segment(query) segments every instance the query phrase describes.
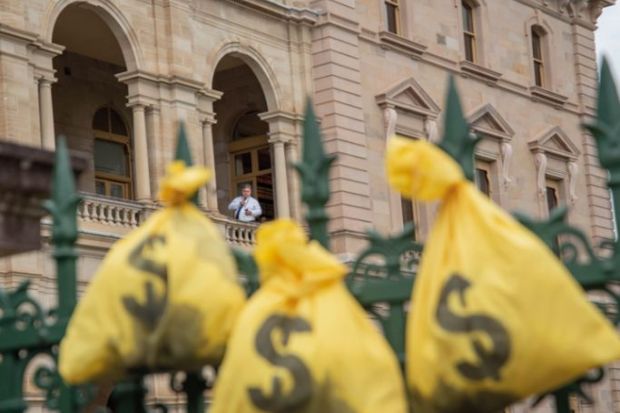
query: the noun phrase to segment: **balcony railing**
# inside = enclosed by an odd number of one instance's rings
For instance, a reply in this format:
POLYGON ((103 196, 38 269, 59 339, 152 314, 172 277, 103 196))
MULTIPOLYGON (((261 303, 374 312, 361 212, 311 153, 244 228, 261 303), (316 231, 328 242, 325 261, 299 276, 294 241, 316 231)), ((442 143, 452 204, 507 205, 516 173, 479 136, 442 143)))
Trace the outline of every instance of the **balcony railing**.
MULTIPOLYGON (((83 222, 89 222, 106 225, 111 227, 124 228, 128 231, 140 225, 149 214, 158 207, 144 205, 134 201, 123 200, 91 194, 83 193, 80 195, 83 199, 78 208, 78 219, 83 222)), ((229 244, 243 248, 251 248, 255 243, 255 234, 258 224, 252 224, 244 223, 222 216, 216 216, 208 215, 211 220, 219 227, 223 235, 229 244)))
POLYGON ((135 228, 141 223, 143 214, 143 206, 135 202, 121 200, 89 194, 81 194, 83 199, 78 208, 78 218, 83 221, 88 222, 96 222, 102 224, 131 228, 135 228))

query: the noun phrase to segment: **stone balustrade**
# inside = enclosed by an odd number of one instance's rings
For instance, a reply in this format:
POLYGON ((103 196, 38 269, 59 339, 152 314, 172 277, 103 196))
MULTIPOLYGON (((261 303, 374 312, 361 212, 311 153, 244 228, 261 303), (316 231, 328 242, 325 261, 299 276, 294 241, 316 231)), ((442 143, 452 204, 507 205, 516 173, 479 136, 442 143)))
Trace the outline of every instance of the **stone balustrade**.
POLYGON ((141 223, 143 214, 143 207, 139 203, 106 197, 97 196, 89 194, 81 194, 83 199, 78 208, 78 219, 88 222, 95 222, 112 226, 135 228, 141 223))
MULTIPOLYGON (((141 224, 148 215, 158 207, 154 206, 149 207, 137 202, 117 199, 90 194, 81 193, 83 199, 78 208, 78 219, 86 224, 90 222, 126 230, 127 232, 141 224)), ((243 223, 223 216, 208 216, 219 228, 230 246, 240 247, 246 249, 251 248, 255 243, 255 234, 258 224, 243 223)), ((121 234, 126 233, 121 230, 121 234)))

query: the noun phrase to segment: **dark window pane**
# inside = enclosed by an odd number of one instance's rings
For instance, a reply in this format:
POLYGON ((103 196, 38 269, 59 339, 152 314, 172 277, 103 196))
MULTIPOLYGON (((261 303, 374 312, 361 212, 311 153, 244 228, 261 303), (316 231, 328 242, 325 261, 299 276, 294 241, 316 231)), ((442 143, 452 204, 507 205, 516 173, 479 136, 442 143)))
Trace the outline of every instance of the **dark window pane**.
POLYGON ((470 5, 464 2, 462 3, 463 13, 463 30, 472 33, 474 32, 473 14, 473 10, 470 5))
POLYGON ((247 174, 252 172, 252 161, 251 152, 246 152, 234 156, 235 162, 235 176, 239 176, 247 174))
POLYGON ((467 61, 474 62, 474 41, 473 37, 467 34, 466 33, 464 37, 465 49, 465 57, 467 61))
POLYGON ((532 43, 533 55, 535 59, 542 59, 541 44, 541 39, 539 34, 533 29, 532 32, 532 43))
POLYGON ((110 195, 114 197, 120 198, 124 198, 126 197, 124 193, 124 186, 123 184, 115 183, 110 183, 110 195))
POLYGON ((105 190, 105 183, 102 181, 97 180, 95 183, 95 192, 100 195, 106 195, 105 190))
POLYGON ((397 18, 398 20, 397 12, 398 12, 397 8, 394 4, 386 3, 387 25, 387 30, 392 33, 398 33, 398 27, 397 18))
POLYGON ((271 155, 270 148, 266 147, 268 148, 263 148, 258 150, 257 152, 258 156, 258 169, 261 170, 267 170, 271 168, 271 155))
POLYGON ((483 193, 488 196, 490 196, 490 184, 487 172, 485 169, 476 168, 475 173, 475 183, 478 189, 483 193))
POLYGON ((401 203, 403 219, 404 224, 415 221, 413 219, 413 206, 412 201, 407 199, 401 198, 401 203))
POLYGON ((272 220, 275 216, 274 202, 273 185, 272 173, 267 173, 265 174, 259 175, 256 177, 257 187, 256 197, 260 204, 263 211, 263 218, 267 220, 272 220))
POLYGON ((558 206, 558 199, 556 189, 552 187, 546 187, 546 192, 548 211, 550 212, 558 206))
POLYGON ((535 84, 537 86, 543 86, 543 78, 542 67, 541 63, 537 62, 534 62, 534 66, 535 84))
POLYGON ((94 152, 95 164, 95 171, 102 172, 123 176, 128 176, 128 160, 125 145, 120 143, 96 138, 94 152))
POLYGON ((107 132, 109 131, 108 118, 108 108, 102 108, 97 111, 94 116, 93 121, 93 129, 107 132))
POLYGON ((122 119, 118 113, 112 110, 110 111, 111 131, 112 133, 125 136, 128 136, 128 134, 124 123, 122 119))

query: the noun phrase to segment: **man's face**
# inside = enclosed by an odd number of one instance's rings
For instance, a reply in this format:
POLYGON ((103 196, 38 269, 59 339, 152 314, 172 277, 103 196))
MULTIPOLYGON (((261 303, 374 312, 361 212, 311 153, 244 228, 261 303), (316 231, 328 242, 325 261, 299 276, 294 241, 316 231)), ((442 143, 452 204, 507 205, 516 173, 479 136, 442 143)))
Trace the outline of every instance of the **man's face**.
POLYGON ((247 187, 242 189, 242 196, 246 198, 250 196, 251 196, 251 188, 247 187))

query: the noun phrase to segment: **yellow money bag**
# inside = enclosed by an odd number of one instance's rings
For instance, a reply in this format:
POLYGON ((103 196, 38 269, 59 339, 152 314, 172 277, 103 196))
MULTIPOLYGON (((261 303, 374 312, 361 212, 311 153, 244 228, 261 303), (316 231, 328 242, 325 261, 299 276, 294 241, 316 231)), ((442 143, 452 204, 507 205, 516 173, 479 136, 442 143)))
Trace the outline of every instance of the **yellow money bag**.
POLYGON ((211 413, 254 413, 277 412, 300 413, 405 413, 407 409, 404 384, 395 356, 384 339, 373 325, 364 311, 348 292, 342 280, 347 272, 346 267, 314 241, 309 243, 301 227, 290 220, 280 220, 265 224, 258 229, 255 256, 260 271, 261 287, 248 301, 234 329, 216 385, 211 413))
POLYGON ((160 197, 167 207, 154 213, 138 228, 116 243, 108 253, 75 310, 60 348, 59 370, 64 380, 71 384, 117 378, 134 369, 177 369, 194 368, 208 362, 219 362, 223 356, 225 346, 233 325, 245 301, 244 293, 236 280, 236 267, 228 246, 216 227, 188 199, 210 177, 207 170, 197 166, 186 168, 181 160, 170 165, 167 176, 163 179, 160 197))
POLYGON ((406 344, 408 389, 414 413, 494 412, 526 396, 551 390, 581 375, 589 369, 620 358, 620 339, 613 327, 588 300, 584 292, 554 255, 538 238, 492 202, 465 179, 459 166, 444 152, 427 142, 395 137, 390 139, 387 150, 387 169, 390 183, 405 196, 426 200, 441 199, 442 204, 426 243, 413 293, 411 312, 408 319, 406 344))

